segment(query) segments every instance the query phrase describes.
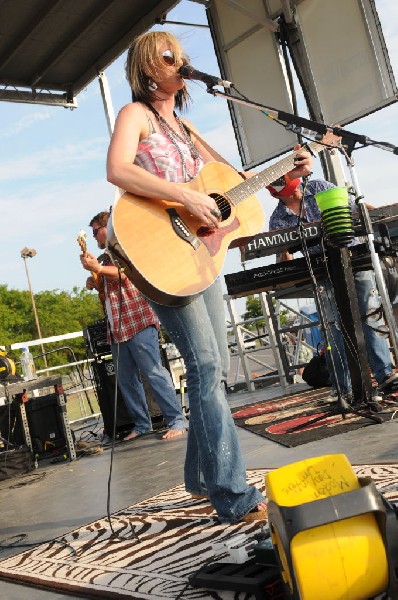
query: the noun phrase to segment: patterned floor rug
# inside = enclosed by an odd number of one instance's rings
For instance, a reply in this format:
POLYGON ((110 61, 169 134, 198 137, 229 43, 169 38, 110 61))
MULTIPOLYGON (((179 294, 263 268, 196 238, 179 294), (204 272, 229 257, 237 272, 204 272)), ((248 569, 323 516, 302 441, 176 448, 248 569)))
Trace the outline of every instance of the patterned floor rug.
POLYGON ((360 410, 359 413, 350 412, 342 416, 338 409, 337 400, 330 401, 331 395, 330 387, 321 389, 305 391, 273 400, 247 405, 234 410, 232 414, 236 425, 287 447, 293 447, 367 426, 374 425, 375 421, 366 416, 370 414, 382 420, 382 422, 398 418, 398 405, 396 401, 392 404, 380 403, 381 413, 372 413, 368 410, 360 410))
MULTIPOLYGON (((0 562, 0 579, 77 595, 87 598, 105 598, 111 600, 164 600, 180 598, 187 600, 211 599, 218 600, 248 600, 255 595, 244 592, 210 589, 206 587, 194 588, 188 585, 188 578, 207 563, 215 559, 215 552, 212 545, 239 533, 244 533, 250 539, 259 529, 258 524, 221 525, 216 522, 211 506, 207 501, 192 500, 181 485, 113 514, 111 518, 112 529, 107 517, 73 531, 48 543, 37 546, 0 562)), ((394 500, 398 498, 398 464, 390 463, 353 467, 358 476, 370 476, 387 499, 394 500)), ((267 468, 248 471, 249 482, 263 491, 263 482, 267 468)))

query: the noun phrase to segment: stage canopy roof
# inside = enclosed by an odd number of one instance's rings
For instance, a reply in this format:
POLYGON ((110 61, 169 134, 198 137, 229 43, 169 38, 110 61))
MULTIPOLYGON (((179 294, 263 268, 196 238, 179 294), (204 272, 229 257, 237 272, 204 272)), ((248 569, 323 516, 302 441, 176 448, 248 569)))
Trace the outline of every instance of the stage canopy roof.
POLYGON ((162 15, 178 4, 178 0, 0 0, 0 101, 23 102, 75 106, 75 97, 128 47, 129 43, 134 36, 152 27, 162 15))
MULTIPOLYGON (((270 105, 292 114, 292 85, 287 80, 287 69, 290 64, 283 51, 287 43, 312 120, 345 125, 398 100, 398 94, 374 0, 336 0, 332 3, 311 0, 190 0, 206 7, 212 37, 222 77, 233 82, 249 98, 258 99, 267 98, 270 105), (325 47, 324 36, 316 23, 333 23, 333 50, 325 47)), ((153 25, 167 21, 167 14, 180 0, 0 0, 0 100, 6 101, 75 107, 77 94, 98 76, 103 82, 102 72, 125 51, 134 36, 150 29, 153 25)), ((274 134, 274 122, 268 122, 259 111, 230 102, 231 118, 244 168, 252 168, 289 150, 296 142, 296 135, 290 131, 274 134)), ((110 130, 112 116, 107 114, 110 130)), ((107 106, 105 89, 104 101, 107 106)))

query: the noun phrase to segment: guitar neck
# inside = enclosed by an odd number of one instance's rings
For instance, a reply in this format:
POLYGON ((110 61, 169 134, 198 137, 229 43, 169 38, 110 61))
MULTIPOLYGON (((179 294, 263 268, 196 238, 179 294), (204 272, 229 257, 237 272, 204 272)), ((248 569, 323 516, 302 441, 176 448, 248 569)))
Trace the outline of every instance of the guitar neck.
MULTIPOLYGON (((82 252, 83 257, 87 256, 86 236, 87 235, 82 232, 80 232, 78 236, 77 241, 79 245, 82 252)), ((95 286, 98 291, 99 291, 102 286, 102 281, 98 274, 92 271, 90 271, 90 273, 94 281, 95 286)))
MULTIPOLYGON (((237 205, 250 195, 254 194, 263 188, 269 185, 291 170, 295 166, 294 161, 297 155, 302 149, 295 151, 276 163, 244 181, 228 191, 228 197, 234 205, 237 205)), ((324 145, 316 142, 312 142, 306 146, 312 154, 316 154, 325 149, 324 145)))

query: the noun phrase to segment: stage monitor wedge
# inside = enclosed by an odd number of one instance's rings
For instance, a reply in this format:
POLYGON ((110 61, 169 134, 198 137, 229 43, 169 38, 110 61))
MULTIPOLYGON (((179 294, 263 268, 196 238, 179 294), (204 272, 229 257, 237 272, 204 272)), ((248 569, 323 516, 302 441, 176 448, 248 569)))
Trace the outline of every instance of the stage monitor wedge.
POLYGON ((333 0, 333 2, 322 2, 318 0, 305 0, 297 5, 297 25, 306 49, 325 123, 345 125, 397 101, 397 88, 377 12, 374 0, 333 0))
MULTIPOLYGON (((291 99, 279 47, 274 33, 261 23, 267 18, 262 0, 239 0, 233 3, 244 5, 244 13, 223 0, 214 0, 206 10, 218 62, 223 78, 233 82, 236 88, 252 101, 274 107, 287 112, 293 112, 291 99)), ((242 163, 245 168, 253 167, 290 150, 295 143, 296 136, 271 121, 258 110, 229 101, 230 113, 242 163)))

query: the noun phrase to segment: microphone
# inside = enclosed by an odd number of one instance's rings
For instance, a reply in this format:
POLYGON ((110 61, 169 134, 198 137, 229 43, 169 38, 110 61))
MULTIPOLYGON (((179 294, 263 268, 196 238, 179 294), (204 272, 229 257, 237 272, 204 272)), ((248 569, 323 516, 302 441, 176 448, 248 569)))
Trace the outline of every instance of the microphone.
POLYGON ((229 88, 233 87, 233 83, 208 74, 195 69, 195 68, 188 64, 179 67, 178 73, 185 79, 198 80, 204 82, 208 88, 218 85, 228 89, 229 88))

